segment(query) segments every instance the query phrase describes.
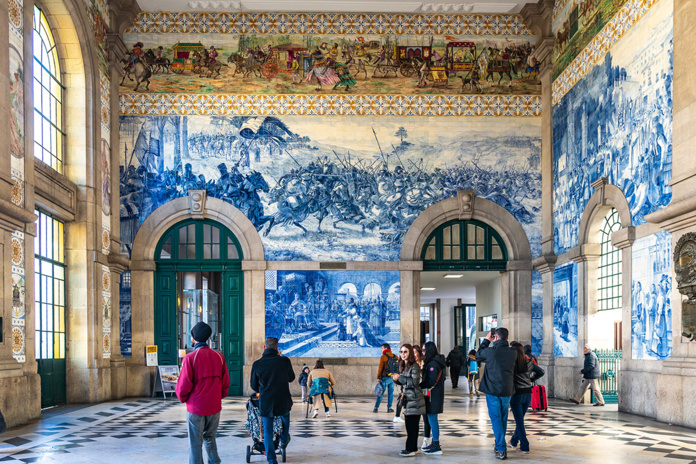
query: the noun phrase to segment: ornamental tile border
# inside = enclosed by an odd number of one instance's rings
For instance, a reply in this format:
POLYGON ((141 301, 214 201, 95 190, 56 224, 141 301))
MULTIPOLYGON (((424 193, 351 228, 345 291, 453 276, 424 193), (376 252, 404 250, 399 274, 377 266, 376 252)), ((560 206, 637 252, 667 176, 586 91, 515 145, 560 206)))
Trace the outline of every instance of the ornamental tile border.
POLYGON ((558 16, 559 14, 571 0, 557 0, 554 2, 554 6, 552 16, 552 20, 555 20, 558 16))
POLYGON ((553 105, 557 104, 569 90, 593 68, 606 54, 659 0, 629 0, 568 66, 552 84, 552 91, 553 105))
POLYGON ((460 95, 454 96, 432 95, 222 95, 154 94, 127 94, 120 96, 120 114, 127 116, 178 116, 183 115, 216 116, 250 115, 259 116, 465 116, 531 117, 540 117, 542 108, 541 95, 460 95))
POLYGON ((109 359, 111 356, 111 343, 110 339, 111 333, 111 283, 111 279, 110 268, 106 266, 102 266, 102 299, 103 337, 102 343, 103 359, 109 359))
POLYGON ((532 36, 520 15, 492 14, 471 14, 453 15, 431 14, 337 14, 315 13, 198 13, 172 12, 141 12, 126 33, 205 33, 260 34, 376 34, 427 35, 438 34, 486 36, 504 35, 519 36, 532 36))

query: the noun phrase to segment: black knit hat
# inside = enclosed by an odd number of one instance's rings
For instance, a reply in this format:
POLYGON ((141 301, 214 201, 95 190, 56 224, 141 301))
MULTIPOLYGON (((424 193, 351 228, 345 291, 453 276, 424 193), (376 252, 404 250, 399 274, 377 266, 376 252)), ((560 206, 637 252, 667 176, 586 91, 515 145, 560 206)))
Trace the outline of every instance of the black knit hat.
POLYGON ((191 334, 194 340, 198 342, 206 342, 212 334, 212 329, 209 325, 204 322, 199 322, 191 329, 191 334))

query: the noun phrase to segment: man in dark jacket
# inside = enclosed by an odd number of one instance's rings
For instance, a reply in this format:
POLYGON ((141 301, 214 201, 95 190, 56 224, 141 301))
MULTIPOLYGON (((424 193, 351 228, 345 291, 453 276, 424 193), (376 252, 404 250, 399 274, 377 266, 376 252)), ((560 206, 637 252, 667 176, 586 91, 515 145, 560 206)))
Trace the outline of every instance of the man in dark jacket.
POLYGON ((250 385, 253 390, 259 393, 259 413, 263 420, 263 430, 267 461, 270 464, 277 464, 276 456, 273 441, 273 416, 280 416, 283 426, 280 438, 280 447, 286 448, 290 440, 289 428, 290 422, 290 412, 293 403, 289 388, 289 384, 294 381, 295 375, 290 360, 281 356, 278 350, 278 338, 268 337, 266 341, 262 358, 254 362, 251 370, 250 385))
POLYGON ((591 387, 597 401, 593 406, 604 406, 605 404, 602 394, 599 388, 598 380, 600 376, 600 369, 598 359, 596 355, 589 344, 585 344, 584 349, 584 368, 580 372, 583 376, 583 382, 575 397, 569 400, 575 404, 579 404, 587 389, 591 387))
POLYGON ((490 332, 481 343, 476 357, 477 361, 485 363, 483 376, 478 389, 486 395, 486 399, 488 411, 495 437, 495 454, 497 459, 503 460, 507 459, 507 446, 505 440, 510 399, 514 393, 514 378, 516 358, 516 351, 510 347, 508 341, 508 330, 504 328, 497 328, 494 337, 490 332))
POLYGON ((458 388, 458 380, 460 375, 461 369, 464 363, 464 359, 458 347, 456 346, 448 353, 446 360, 446 365, 450 367, 450 373, 452 385, 452 388, 458 388))

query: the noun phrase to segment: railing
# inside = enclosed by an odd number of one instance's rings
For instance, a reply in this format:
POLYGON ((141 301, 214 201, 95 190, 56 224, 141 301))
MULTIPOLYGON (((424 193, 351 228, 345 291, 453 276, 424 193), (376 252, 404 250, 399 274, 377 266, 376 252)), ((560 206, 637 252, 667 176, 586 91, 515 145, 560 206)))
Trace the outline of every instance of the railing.
MULTIPOLYGON (((594 351, 598 358, 600 367, 600 371, 599 386, 606 403, 618 403, 618 374, 622 357, 622 350, 596 350, 594 351)), ((596 401, 593 394, 592 402, 596 401)))

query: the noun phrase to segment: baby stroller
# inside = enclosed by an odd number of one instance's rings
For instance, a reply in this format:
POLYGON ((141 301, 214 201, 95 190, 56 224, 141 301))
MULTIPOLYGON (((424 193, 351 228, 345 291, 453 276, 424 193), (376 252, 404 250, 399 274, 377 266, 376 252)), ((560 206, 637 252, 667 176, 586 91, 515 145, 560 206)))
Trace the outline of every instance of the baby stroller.
MULTIPOLYGON (((258 393, 254 393, 250 397, 246 405, 247 415, 245 426, 253 441, 253 445, 247 445, 246 450, 246 462, 250 464, 252 455, 265 455, 265 445, 263 439, 263 433, 262 420, 259 410, 259 397, 258 393)), ((280 447, 280 437, 282 430, 282 422, 280 417, 274 417, 273 432, 273 441, 276 452, 282 456, 282 462, 286 462, 286 450, 280 447)))

